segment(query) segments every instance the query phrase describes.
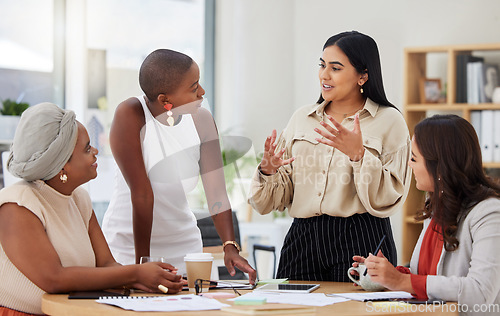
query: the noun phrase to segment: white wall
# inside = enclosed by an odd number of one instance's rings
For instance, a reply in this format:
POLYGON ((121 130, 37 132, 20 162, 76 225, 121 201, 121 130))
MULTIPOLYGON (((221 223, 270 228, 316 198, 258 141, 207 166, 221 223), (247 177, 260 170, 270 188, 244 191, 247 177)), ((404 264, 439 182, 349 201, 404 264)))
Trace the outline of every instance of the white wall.
MULTIPOLYGON (((216 5, 216 120, 221 130, 237 126, 238 134, 251 138, 257 151, 262 151, 263 142, 272 129, 282 130, 294 110, 303 105, 315 102, 319 94, 319 84, 317 78, 317 65, 323 44, 331 35, 348 30, 356 30, 372 36, 379 45, 386 93, 390 101, 401 107, 403 96, 403 51, 404 47, 496 42, 500 42, 500 0, 387 0, 381 1, 365 0, 349 1, 315 0, 217 0, 216 5)), ((401 245, 401 214, 396 214, 392 219, 396 242, 401 245)))
POLYGON ((219 0, 216 4, 216 104, 216 117, 219 129, 224 130, 231 128, 240 135, 250 136, 258 138, 265 138, 272 128, 283 129, 294 109, 293 99, 294 91, 294 34, 290 31, 294 26, 294 7, 289 0, 247 0, 243 1, 219 0))

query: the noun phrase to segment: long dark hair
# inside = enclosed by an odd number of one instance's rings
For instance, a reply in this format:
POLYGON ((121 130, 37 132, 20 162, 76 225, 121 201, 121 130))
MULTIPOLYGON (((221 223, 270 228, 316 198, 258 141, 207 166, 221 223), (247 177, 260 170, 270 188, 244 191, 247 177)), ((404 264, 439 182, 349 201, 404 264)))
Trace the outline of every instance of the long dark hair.
MULTIPOLYGON (((368 97, 376 103, 385 106, 393 107, 397 109, 393 104, 388 101, 384 90, 382 76, 379 52, 376 42, 370 36, 354 31, 350 31, 337 34, 329 38, 323 46, 323 50, 330 46, 336 45, 342 50, 359 74, 368 73, 368 79, 363 86, 363 93, 364 97, 368 97)), ((321 93, 317 103, 322 103, 324 100, 321 93)))
POLYGON ((459 243, 455 235, 458 228, 458 222, 461 216, 476 204, 489 197, 500 197, 500 185, 484 174, 482 163, 481 148, 473 126, 466 120, 456 115, 435 115, 425 119, 416 125, 414 135, 416 143, 425 161, 427 170, 434 181, 434 192, 429 192, 424 208, 417 216, 419 220, 432 217, 437 224, 443 236, 446 250, 452 251, 458 248, 459 243))

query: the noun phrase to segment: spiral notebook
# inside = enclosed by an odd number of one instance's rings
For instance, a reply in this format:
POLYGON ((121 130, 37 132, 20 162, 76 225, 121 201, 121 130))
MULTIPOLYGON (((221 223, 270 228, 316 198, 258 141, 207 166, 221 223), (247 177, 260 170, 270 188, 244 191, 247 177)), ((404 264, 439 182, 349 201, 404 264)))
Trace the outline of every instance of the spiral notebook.
POLYGON ((363 292, 357 293, 353 292, 347 293, 337 293, 327 294, 327 296, 338 296, 346 298, 353 300, 365 302, 372 301, 381 301, 398 300, 411 299, 414 297, 410 293, 403 291, 383 291, 381 292, 363 292))
POLYGON ((188 294, 190 295, 176 295, 154 296, 139 296, 117 297, 101 297, 95 302, 116 306, 126 310, 141 311, 161 311, 165 312, 172 311, 190 311, 213 310, 219 310, 230 305, 221 303, 214 299, 188 294))
POLYGON ((128 296, 128 294, 121 293, 109 291, 73 291, 75 292, 70 292, 68 296, 69 299, 98 299, 102 297, 113 297, 117 296, 119 297, 128 296))

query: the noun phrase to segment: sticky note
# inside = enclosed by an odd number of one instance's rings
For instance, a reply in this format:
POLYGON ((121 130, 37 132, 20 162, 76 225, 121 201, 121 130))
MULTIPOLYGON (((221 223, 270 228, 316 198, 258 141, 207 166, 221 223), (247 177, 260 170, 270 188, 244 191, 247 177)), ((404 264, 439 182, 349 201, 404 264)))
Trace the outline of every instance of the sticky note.
POLYGON ((261 305, 266 303, 267 301, 268 300, 264 297, 246 297, 242 296, 242 297, 235 298, 233 301, 235 305, 261 305))
POLYGON ((285 284, 289 283, 288 279, 287 278, 283 278, 281 279, 270 279, 260 280, 256 283, 260 285, 263 284, 285 284))

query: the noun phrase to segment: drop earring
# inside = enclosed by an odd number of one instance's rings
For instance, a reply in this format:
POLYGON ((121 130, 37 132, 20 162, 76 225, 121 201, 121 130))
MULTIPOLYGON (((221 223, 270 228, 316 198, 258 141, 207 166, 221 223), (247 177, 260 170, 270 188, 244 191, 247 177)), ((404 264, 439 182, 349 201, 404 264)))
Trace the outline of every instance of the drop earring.
POLYGON ((364 92, 362 84, 360 87, 360 93, 363 94, 364 92))
MULTIPOLYGON (((441 179, 442 178, 438 177, 438 182, 441 184, 441 179)), ((444 192, 444 190, 440 190, 440 191, 441 196, 444 192)), ((442 185, 439 186, 441 187, 442 185)))
POLYGON ((164 107, 167 111, 167 123, 170 125, 168 126, 172 126, 174 125, 174 121, 173 114, 171 110, 173 106, 171 103, 168 103, 164 105, 164 107))
POLYGON ((68 178, 66 174, 62 173, 60 176, 60 179, 63 184, 65 184, 67 182, 68 178))

